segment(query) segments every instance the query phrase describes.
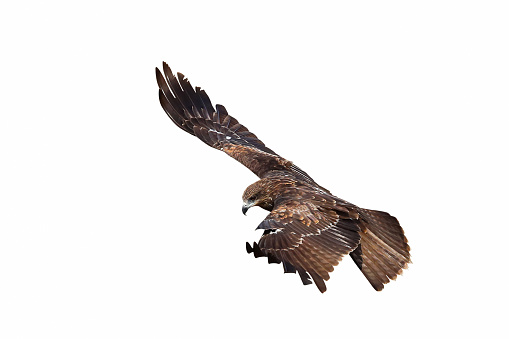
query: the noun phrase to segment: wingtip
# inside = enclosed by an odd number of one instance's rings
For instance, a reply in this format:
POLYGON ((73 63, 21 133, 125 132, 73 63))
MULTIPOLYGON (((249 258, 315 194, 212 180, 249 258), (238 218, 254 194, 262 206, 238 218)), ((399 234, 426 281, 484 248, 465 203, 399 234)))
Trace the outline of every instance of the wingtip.
POLYGON ((262 257, 266 256, 263 252, 259 246, 255 241, 253 244, 253 250, 255 258, 262 257))
POLYGON ((188 79, 183 73, 177 72, 177 77, 178 79, 181 84, 185 83, 189 84, 192 90, 192 87, 188 79))
POLYGON ((165 83, 164 77, 161 71, 156 67, 155 70, 156 77, 157 83, 160 89, 161 88, 164 86, 164 81, 165 83))
POLYGON ((164 73, 168 76, 173 76, 173 71, 172 73, 171 69, 166 62, 163 61, 163 69, 164 73))
POLYGON ((253 249, 251 245, 247 242, 246 243, 246 250, 248 254, 252 253, 253 251, 253 249))

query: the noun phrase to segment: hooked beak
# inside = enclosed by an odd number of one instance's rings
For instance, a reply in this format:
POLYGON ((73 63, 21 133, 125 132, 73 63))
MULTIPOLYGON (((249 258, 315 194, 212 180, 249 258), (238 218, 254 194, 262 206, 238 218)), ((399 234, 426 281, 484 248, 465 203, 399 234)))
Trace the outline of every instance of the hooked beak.
POLYGON ((249 208, 253 206, 253 204, 243 204, 242 208, 242 212, 245 216, 249 208))

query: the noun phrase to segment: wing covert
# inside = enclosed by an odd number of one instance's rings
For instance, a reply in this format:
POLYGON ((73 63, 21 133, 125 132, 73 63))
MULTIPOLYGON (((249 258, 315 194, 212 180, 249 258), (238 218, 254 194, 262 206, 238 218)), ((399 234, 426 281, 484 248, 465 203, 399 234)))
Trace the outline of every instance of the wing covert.
POLYGON ((310 283, 308 273, 321 292, 325 292, 326 288, 324 281, 329 280, 329 274, 344 256, 352 251, 358 246, 360 239, 358 221, 358 214, 353 210, 330 197, 309 193, 299 199, 289 199, 276 205, 272 211, 258 228, 266 229, 258 244, 253 245, 253 251, 259 248, 258 257, 262 252, 265 256, 274 257, 285 265, 285 272, 289 272, 288 267, 293 268, 293 272, 298 271, 304 284, 310 283))

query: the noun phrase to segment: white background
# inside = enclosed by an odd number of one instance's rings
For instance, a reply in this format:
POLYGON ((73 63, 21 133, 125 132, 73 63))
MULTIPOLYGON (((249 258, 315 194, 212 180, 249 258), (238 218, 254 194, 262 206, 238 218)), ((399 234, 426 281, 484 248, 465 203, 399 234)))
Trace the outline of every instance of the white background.
POLYGON ((190 1, 100 2, 27 1, 1 6, 0 123, 0 338, 16 338, 380 338, 507 337, 507 332, 508 138, 509 88, 508 7, 504 1, 441 1, 265 2, 194 2, 190 1), (297 275, 283 274, 281 265, 270 265, 245 253, 245 241, 255 241, 261 234, 253 230, 267 213, 253 208, 246 217, 241 214, 241 192, 257 178, 241 165, 174 126, 159 106, 154 70, 164 60, 207 92, 214 103, 219 103, 275 151, 300 166, 337 195, 362 207, 387 211, 399 218, 411 244, 413 265, 382 292, 375 292, 348 257, 337 267, 323 296, 314 286, 303 286, 297 275))

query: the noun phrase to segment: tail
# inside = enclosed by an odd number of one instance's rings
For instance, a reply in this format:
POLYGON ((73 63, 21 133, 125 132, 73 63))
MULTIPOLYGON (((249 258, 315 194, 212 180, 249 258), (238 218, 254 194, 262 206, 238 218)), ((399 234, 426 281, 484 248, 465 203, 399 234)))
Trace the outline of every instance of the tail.
POLYGON ((406 269, 411 262, 410 257, 410 247, 398 220, 387 213, 379 211, 359 209, 361 232, 361 239, 358 247, 349 254, 367 279, 376 290, 380 291, 384 288, 384 284, 396 279, 398 275, 402 274, 403 269, 406 269))

